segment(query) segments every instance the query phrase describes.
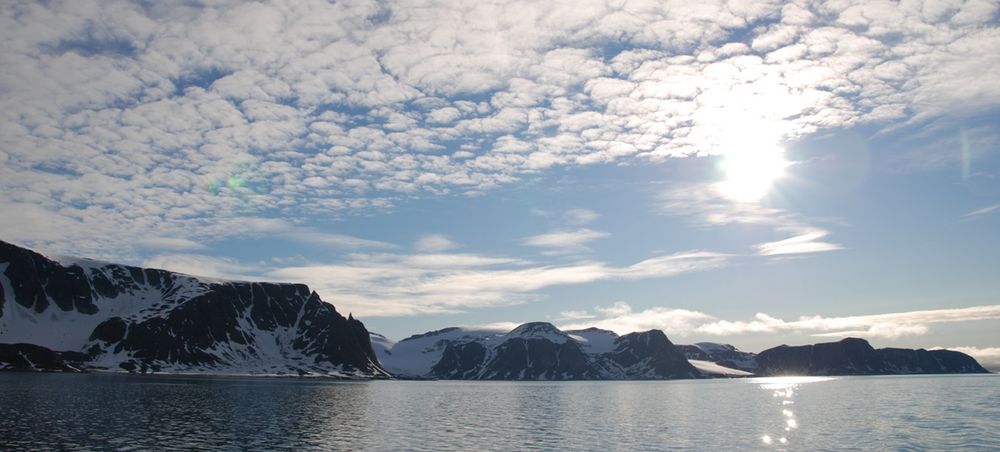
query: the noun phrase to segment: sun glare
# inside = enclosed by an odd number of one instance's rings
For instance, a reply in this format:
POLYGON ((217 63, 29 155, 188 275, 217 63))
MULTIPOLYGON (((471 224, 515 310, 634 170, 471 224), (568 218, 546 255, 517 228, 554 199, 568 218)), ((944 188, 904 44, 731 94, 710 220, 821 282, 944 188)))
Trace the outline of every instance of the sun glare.
POLYGON ((789 163, 784 157, 784 150, 778 147, 755 150, 747 150, 725 154, 722 161, 722 167, 725 177, 717 186, 722 195, 739 202, 757 202, 767 194, 776 180, 785 174, 785 170, 789 163))

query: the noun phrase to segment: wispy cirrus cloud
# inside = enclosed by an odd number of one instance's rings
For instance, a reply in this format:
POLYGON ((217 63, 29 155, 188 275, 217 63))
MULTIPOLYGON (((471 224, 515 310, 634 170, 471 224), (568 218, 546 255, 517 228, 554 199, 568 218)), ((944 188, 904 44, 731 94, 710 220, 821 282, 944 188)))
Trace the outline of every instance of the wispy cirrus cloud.
POLYGON ((965 218, 989 214, 996 211, 1000 210, 1000 204, 996 204, 977 209, 972 211, 964 215, 965 218))
POLYGON ((922 335, 928 333, 931 325, 937 324, 1000 319, 1000 305, 989 305, 960 308, 928 310, 853 316, 829 317, 816 315, 800 317, 794 320, 786 320, 762 313, 756 314, 752 320, 723 320, 699 311, 661 307, 655 307, 636 312, 627 303, 619 301, 610 306, 595 308, 594 312, 600 315, 579 323, 570 321, 561 327, 573 329, 595 326, 623 333, 653 329, 661 329, 672 335, 685 336, 696 334, 723 336, 750 334, 798 333, 821 337, 840 338, 850 336, 893 339, 906 336, 922 335))
POLYGON ((459 245, 442 234, 431 234, 420 237, 414 246, 418 251, 427 252, 438 252, 447 251, 455 248, 459 245))
POLYGON ((599 261, 582 261, 560 265, 546 265, 514 258, 466 253, 352 253, 343 261, 335 263, 295 262, 277 261, 246 263, 233 259, 194 254, 160 254, 144 261, 142 265, 199 276, 235 280, 258 280, 305 283, 340 310, 364 317, 401 316, 462 312, 472 309, 518 304, 540 299, 535 292, 548 287, 589 283, 608 280, 634 280, 671 277, 686 273, 715 270, 729 264, 728 256, 706 252, 693 251, 656 256, 625 266, 613 266, 599 261))
POLYGON ((320 264, 275 268, 266 273, 266 278, 306 283, 338 307, 368 317, 410 315, 455 312, 484 307, 516 304, 537 299, 536 291, 553 286, 583 284, 605 280, 632 280, 670 277, 685 273, 713 270, 729 264, 727 256, 705 252, 685 252, 653 257, 625 266, 612 266, 598 261, 585 261, 562 265, 541 265, 516 259, 468 254, 405 255, 395 254, 354 254, 345 262, 330 265, 320 264))
POLYGON ((176 254, 159 254, 143 261, 141 266, 167 270, 200 277, 218 278, 228 280, 258 280, 263 267, 258 265, 242 263, 234 259, 195 254, 188 254, 178 253, 176 254))
POLYGON ((85 6, 79 2, 10 4, 0 7, 3 71, 0 82, 0 187, 4 212, 18 205, 34 205, 38 219, 0 222, 5 237, 61 252, 93 252, 104 256, 129 254, 143 237, 187 237, 201 244, 249 233, 239 224, 249 218, 335 217, 349 211, 377 211, 414 197, 482 193, 548 169, 617 162, 642 163, 692 155, 712 155, 741 137, 722 136, 736 124, 761 124, 773 136, 792 139, 820 130, 867 124, 887 128, 919 124, 944 115, 965 116, 1000 105, 1000 81, 981 75, 1000 72, 996 3, 971 0, 925 7, 918 3, 850 3, 766 2, 736 7, 730 2, 611 4, 605 2, 483 3, 461 8, 447 1, 417 7, 407 3, 298 1, 273 1, 256 3, 156 4, 111 1, 85 6), (59 235, 31 229, 41 222, 64 225, 59 235))
POLYGON ((203 249, 204 245, 192 240, 173 237, 149 237, 139 241, 139 246, 157 249, 184 250, 194 250, 203 249))
POLYGON ((769 226, 776 232, 791 236, 780 240, 753 245, 756 254, 762 256, 777 256, 826 252, 844 249, 842 245, 822 240, 832 233, 828 230, 811 224, 799 216, 784 210, 755 202, 738 202, 724 195, 716 183, 694 183, 670 186, 660 194, 660 211, 666 215, 691 217, 698 227, 715 227, 738 224, 769 226))
POLYGON ((754 246, 760 255, 767 256, 812 253, 841 250, 842 246, 835 244, 821 241, 819 240, 829 235, 829 231, 816 228, 800 230, 799 234, 789 238, 777 241, 758 244, 754 246))
POLYGON ((563 216, 568 223, 575 225, 585 225, 591 223, 601 217, 597 212, 589 209, 579 208, 573 208, 575 209, 570 209, 564 212, 563 216))
POLYGON ((592 241, 609 236, 606 233, 586 228, 572 230, 556 230, 549 232, 524 238, 522 242, 524 245, 541 248, 544 254, 555 255, 573 254, 590 251, 586 244, 592 241))

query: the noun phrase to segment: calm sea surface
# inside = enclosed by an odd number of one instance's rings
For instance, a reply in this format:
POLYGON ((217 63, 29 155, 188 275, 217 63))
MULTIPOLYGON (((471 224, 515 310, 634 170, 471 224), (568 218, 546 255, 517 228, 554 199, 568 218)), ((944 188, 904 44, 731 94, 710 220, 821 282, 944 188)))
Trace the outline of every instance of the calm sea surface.
POLYGON ((107 375, 0 373, 0 449, 188 449, 491 450, 578 450, 739 449, 808 450, 967 449, 1000 450, 1000 376, 847 377, 828 379, 764 379, 646 382, 506 382, 386 381, 350 383, 293 379, 213 378, 107 375))

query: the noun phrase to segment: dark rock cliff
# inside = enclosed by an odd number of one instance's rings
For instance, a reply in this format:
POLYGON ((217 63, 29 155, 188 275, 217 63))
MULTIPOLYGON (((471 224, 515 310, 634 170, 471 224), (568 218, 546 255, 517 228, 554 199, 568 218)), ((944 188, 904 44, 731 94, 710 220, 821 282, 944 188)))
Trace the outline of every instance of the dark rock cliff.
POLYGON ((333 306, 301 284, 210 281, 167 271, 81 260, 66 266, 32 251, 4 242, 0 242, 0 323, 0 344, 15 335, 19 342, 48 343, 57 331, 63 351, 87 353, 84 366, 146 371, 181 371, 318 374, 363 377, 385 377, 369 341, 368 332, 360 321, 340 315, 333 306), (23 308, 17 315, 11 315, 10 300, 23 308), (95 326, 74 332, 81 324, 95 326), (13 300, 3 298, 12 292, 13 300))
POLYGON ((971 373, 989 373, 975 359, 962 353, 948 350, 900 349, 896 348, 874 349, 867 341, 857 338, 847 338, 837 342, 798 346, 790 346, 784 345, 763 351, 756 356, 758 375, 874 375, 907 374, 971 373))

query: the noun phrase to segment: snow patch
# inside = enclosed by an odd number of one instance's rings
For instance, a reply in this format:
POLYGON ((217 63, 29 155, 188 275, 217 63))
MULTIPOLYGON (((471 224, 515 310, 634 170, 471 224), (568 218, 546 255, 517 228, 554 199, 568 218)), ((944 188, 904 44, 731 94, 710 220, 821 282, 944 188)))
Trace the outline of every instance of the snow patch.
POLYGON ((601 354, 614 351, 616 347, 615 341, 619 336, 615 333, 611 331, 594 328, 589 328, 584 330, 575 330, 566 332, 572 339, 578 343, 583 351, 588 354, 601 354))
POLYGON ((515 328, 505 335, 505 338, 542 339, 550 341, 557 344, 562 344, 572 339, 568 335, 551 324, 542 322, 532 322, 523 324, 515 328))
POLYGON ((374 340, 372 345, 381 364, 386 370, 395 375, 407 377, 420 377, 427 376, 435 364, 440 360, 444 350, 449 343, 457 343, 479 341, 487 341, 494 338, 502 337, 504 333, 494 330, 486 330, 458 327, 408 338, 394 343, 389 347, 384 346, 392 342, 387 339, 378 346, 374 340))
POLYGON ((752 376, 752 373, 722 366, 713 362, 701 360, 688 360, 692 365, 704 375, 711 376, 739 377, 752 376))

